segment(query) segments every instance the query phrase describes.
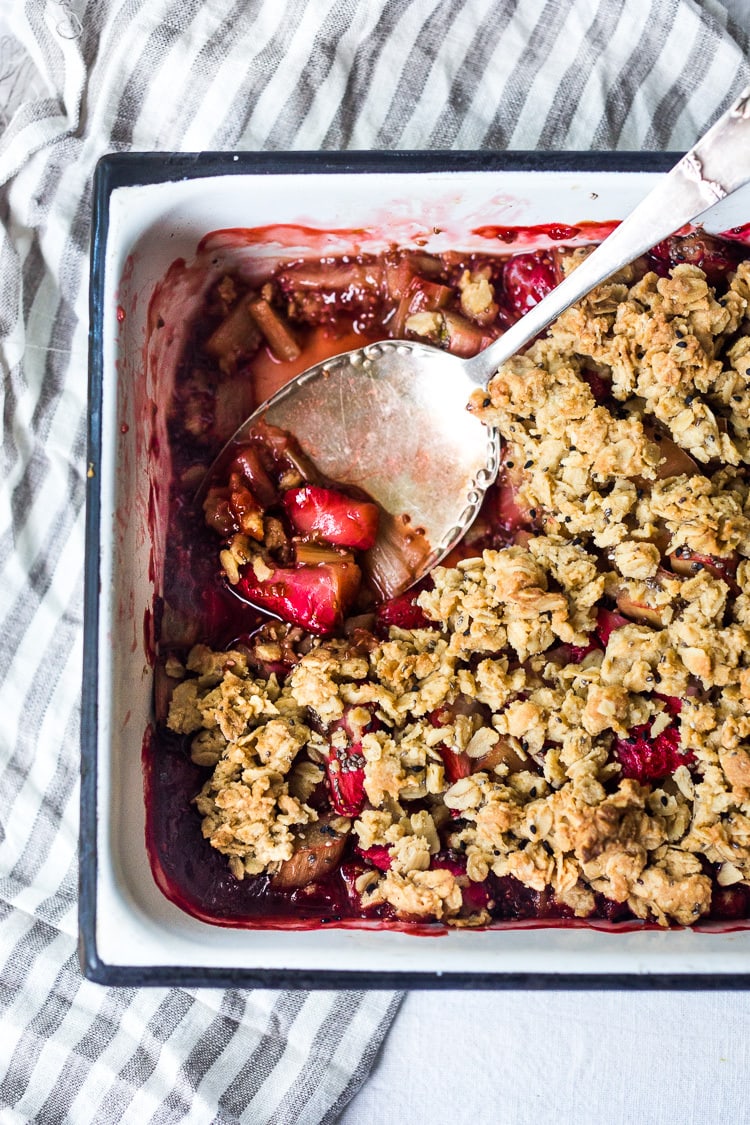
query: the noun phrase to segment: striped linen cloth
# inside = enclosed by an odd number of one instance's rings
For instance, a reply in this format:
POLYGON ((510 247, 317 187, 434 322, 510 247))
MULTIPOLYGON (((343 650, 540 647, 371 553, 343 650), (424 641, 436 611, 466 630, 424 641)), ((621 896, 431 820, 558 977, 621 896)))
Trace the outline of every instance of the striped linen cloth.
POLYGON ((102 989, 81 979, 76 956, 76 858, 86 400, 87 262, 92 173, 98 156, 110 150, 452 148, 685 149, 749 81, 746 0, 705 0, 423 0, 16 0, 0 10, 0 351, 4 389, 0 553, 0 1122, 306 1123, 333 1122, 364 1080, 400 998, 392 993, 102 989))

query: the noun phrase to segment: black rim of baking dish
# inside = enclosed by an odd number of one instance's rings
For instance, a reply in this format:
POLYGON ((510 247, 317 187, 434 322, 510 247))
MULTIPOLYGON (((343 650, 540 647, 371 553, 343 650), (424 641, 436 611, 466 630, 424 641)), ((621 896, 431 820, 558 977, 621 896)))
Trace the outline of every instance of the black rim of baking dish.
POLYGON ((351 989, 578 989, 697 990, 750 988, 750 974, 698 973, 582 973, 359 971, 127 965, 105 963, 99 956, 96 943, 97 887, 97 766, 100 485, 103 359, 104 267, 108 231, 110 194, 117 188, 223 175, 466 172, 472 171, 614 173, 663 172, 676 162, 677 154, 629 152, 573 152, 355 151, 351 152, 220 153, 207 152, 184 154, 129 153, 104 156, 98 164, 94 182, 90 298, 88 479, 87 483, 81 757, 81 810, 79 886, 79 955, 84 976, 97 983, 117 986, 236 987, 351 989))

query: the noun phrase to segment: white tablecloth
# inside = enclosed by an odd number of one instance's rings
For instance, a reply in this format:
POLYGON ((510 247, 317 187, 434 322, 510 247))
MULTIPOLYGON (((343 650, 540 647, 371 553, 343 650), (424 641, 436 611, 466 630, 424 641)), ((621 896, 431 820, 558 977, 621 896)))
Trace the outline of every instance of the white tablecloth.
POLYGON ((450 1122, 484 1125, 713 1125, 750 1122, 747 1087, 750 1053, 750 995, 745 993, 499 992, 408 993, 369 1078, 340 1119, 342 1125, 371 1125, 394 1118, 412 1125, 446 1125, 450 1122))

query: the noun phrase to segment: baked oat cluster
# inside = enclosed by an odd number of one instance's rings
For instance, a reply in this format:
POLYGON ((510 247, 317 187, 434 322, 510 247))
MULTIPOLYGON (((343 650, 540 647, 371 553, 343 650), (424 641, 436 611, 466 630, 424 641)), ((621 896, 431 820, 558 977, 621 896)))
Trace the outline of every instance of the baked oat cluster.
POLYGON ((470 543, 412 601, 409 622, 377 630, 355 627, 331 640, 272 625, 255 648, 218 653, 198 644, 170 674, 181 679, 172 696, 168 726, 191 739, 192 758, 213 771, 195 800, 205 835, 239 879, 264 873, 286 888, 305 885, 293 863, 301 855, 320 874, 312 829, 335 855, 356 854, 352 886, 363 911, 460 926, 489 924, 498 887, 506 877, 552 897, 563 913, 586 919, 606 900, 661 925, 694 923, 711 911, 714 888, 750 882, 750 325, 750 263, 742 262, 720 297, 696 265, 677 265, 666 278, 631 266, 562 316, 527 352, 506 364, 471 406, 504 440, 503 496, 512 500, 509 541, 473 552, 470 543))

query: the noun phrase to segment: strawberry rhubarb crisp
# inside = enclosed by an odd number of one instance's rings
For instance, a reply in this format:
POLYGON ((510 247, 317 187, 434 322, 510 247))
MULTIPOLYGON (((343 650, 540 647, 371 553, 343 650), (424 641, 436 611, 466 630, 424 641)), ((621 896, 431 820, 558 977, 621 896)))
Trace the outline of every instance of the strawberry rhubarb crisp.
POLYGON ((162 722, 151 748, 149 832, 161 886, 195 913, 226 924, 375 921, 380 925, 502 925, 520 919, 675 924, 750 918, 750 270, 741 244, 697 234, 667 241, 592 293, 501 370, 469 406, 503 435, 503 469, 466 541, 419 588, 383 604, 367 584, 366 554, 377 532, 378 510, 366 497, 320 479, 289 435, 263 430, 234 454, 196 514, 188 499, 226 435, 217 423, 225 390, 253 378, 253 364, 272 351, 283 376, 354 343, 390 336, 418 336, 467 356, 485 346, 580 261, 586 250, 550 250, 508 257, 395 253, 379 258, 283 264, 254 288, 230 274, 217 281, 194 331, 177 387, 172 418, 175 461, 168 575, 161 617, 156 713, 162 722))

